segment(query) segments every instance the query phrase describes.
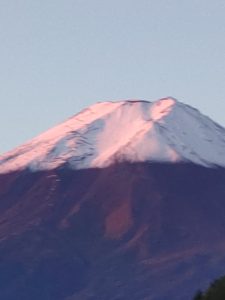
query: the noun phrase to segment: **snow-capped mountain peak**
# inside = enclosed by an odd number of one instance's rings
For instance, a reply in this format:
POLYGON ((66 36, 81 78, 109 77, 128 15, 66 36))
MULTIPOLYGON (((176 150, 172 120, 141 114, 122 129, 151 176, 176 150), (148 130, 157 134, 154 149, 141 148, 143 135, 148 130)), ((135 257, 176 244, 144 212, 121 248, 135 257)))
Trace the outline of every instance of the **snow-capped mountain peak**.
POLYGON ((66 163, 72 168, 77 169, 95 167, 105 167, 117 160, 140 161, 164 161, 168 162, 187 161, 207 166, 217 165, 225 166, 225 129, 221 127, 192 107, 182 104, 170 96, 151 103, 143 100, 133 100, 114 102, 100 102, 85 109, 65 122, 49 130, 23 145, 7 153, 0 157, 0 173, 10 172, 19 169, 29 168, 33 170, 52 169, 66 163))

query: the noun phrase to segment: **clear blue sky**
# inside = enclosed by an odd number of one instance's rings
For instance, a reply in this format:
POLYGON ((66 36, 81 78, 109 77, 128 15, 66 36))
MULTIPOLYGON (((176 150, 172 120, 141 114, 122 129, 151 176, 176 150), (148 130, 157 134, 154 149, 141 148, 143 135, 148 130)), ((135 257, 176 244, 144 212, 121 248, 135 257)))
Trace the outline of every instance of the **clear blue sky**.
POLYGON ((219 0, 42 0, 0 0, 0 84, 0 153, 10 149, 74 114, 84 107, 97 101, 123 99, 144 99, 153 100, 170 95, 199 109, 221 124, 225 126, 225 0, 219 0))

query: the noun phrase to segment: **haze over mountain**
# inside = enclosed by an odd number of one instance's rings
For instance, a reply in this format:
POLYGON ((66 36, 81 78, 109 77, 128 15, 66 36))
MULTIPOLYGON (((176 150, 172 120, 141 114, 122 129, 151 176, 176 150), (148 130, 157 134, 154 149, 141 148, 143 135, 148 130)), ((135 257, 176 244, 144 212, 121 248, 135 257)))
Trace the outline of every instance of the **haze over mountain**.
POLYGON ((224 274, 225 256, 225 129, 218 125, 195 109, 172 98, 165 98, 152 103, 141 100, 97 103, 59 125, 0 157, 0 295, 3 300, 33 299, 40 300, 100 300, 141 300, 190 300, 197 289, 206 287, 212 280, 224 274))

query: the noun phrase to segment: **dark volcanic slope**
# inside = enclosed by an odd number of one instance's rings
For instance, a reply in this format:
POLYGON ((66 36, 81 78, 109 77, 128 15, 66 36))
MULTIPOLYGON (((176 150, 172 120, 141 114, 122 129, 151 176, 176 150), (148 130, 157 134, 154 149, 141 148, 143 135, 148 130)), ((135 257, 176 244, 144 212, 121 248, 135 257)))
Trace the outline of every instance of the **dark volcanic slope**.
POLYGON ((122 163, 103 169, 91 169, 75 171, 69 169, 65 166, 53 171, 30 173, 26 171, 0 175, 0 300, 6 300, 126 300, 172 300, 190 300, 196 290, 207 285, 211 280, 225 272, 225 169, 212 169, 190 164, 172 164, 122 163))

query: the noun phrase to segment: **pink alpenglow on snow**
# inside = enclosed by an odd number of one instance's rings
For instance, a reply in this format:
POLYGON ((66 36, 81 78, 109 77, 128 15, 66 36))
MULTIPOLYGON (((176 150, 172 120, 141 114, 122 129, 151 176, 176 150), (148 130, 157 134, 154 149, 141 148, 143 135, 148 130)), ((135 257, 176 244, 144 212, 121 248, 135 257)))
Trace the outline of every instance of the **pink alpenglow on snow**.
POLYGON ((180 161, 191 162, 209 167, 217 165, 225 167, 225 129, 220 126, 190 106, 183 104, 172 98, 165 98, 154 102, 139 100, 131 100, 115 102, 103 102, 90 106, 66 121, 42 134, 23 145, 7 153, 0 157, 0 173, 5 173, 16 170, 28 168, 32 171, 53 169, 66 163, 71 168, 78 169, 100 167, 105 167, 117 161, 141 162, 145 161, 168 162, 172 163, 180 161))

